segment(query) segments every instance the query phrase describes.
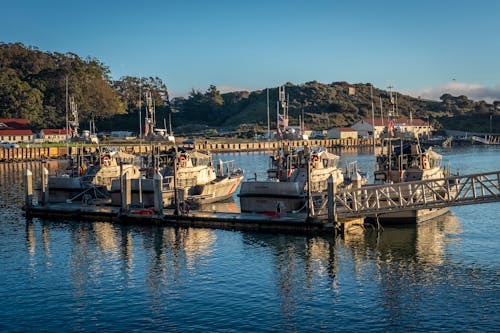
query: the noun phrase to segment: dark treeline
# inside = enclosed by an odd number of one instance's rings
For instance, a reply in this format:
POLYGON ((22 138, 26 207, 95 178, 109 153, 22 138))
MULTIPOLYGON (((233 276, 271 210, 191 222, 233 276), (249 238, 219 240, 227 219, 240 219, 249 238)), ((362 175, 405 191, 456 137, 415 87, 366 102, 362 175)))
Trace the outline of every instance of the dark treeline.
MULTIPOLYGON (((64 127, 66 107, 66 79, 69 96, 73 97, 78 105, 79 116, 82 122, 93 118, 97 120, 99 130, 129 130, 137 132, 139 127, 139 111, 144 118, 145 106, 144 92, 151 91, 157 115, 157 125, 161 128, 171 111, 174 125, 178 132, 203 132, 214 128, 259 130, 267 127, 267 90, 230 92, 221 94, 213 84, 205 91, 193 89, 187 97, 180 97, 170 100, 166 84, 158 77, 139 78, 127 76, 115 81, 111 79, 110 69, 98 60, 90 57, 83 59, 72 53, 43 52, 33 47, 27 47, 19 43, 12 44, 0 43, 0 118, 19 117, 29 119, 34 128, 45 128, 64 127)), ((299 85, 285 83, 292 125, 297 125, 299 116, 304 115, 306 127, 313 129, 323 129, 339 126, 349 126, 362 118, 371 116, 372 104, 371 89, 376 116, 380 116, 380 102, 385 115, 392 106, 389 92, 363 83, 353 84, 338 82, 327 84, 312 81, 299 85)), ((495 131, 500 130, 498 120, 498 103, 491 105, 483 101, 475 102, 464 96, 441 95, 440 101, 427 100, 400 94, 393 93, 392 103, 397 101, 397 112, 402 116, 427 119, 435 126, 473 131, 488 131, 491 125, 495 131), (486 120, 493 119, 493 125, 486 120)), ((275 112, 278 95, 278 87, 269 88, 270 113, 271 126, 275 127, 275 112)))
POLYGON ((151 91, 156 105, 159 109, 164 108, 168 99, 168 94, 165 84, 158 78, 141 78, 125 77, 115 81, 111 80, 109 68, 98 60, 93 58, 82 59, 78 55, 71 53, 43 52, 33 47, 27 47, 19 43, 12 44, 0 43, 0 117, 5 118, 16 117, 28 119, 34 128, 49 128, 64 127, 66 116, 66 85, 68 89, 68 96, 73 97, 78 107, 80 121, 107 119, 121 115, 137 112, 139 103, 139 91, 142 84, 142 89, 151 91))

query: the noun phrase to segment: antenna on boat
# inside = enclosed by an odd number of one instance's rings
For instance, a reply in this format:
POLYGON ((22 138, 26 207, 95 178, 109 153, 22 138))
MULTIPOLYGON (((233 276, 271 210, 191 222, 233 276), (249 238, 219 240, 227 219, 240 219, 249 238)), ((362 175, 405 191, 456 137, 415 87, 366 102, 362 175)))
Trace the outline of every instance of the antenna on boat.
POLYGON ((370 84, 371 103, 372 117, 372 130, 373 144, 374 156, 375 154, 375 125, 374 110, 373 93, 373 86, 374 85, 370 84))
POLYGON ((139 99, 138 103, 139 105, 139 138, 142 139, 142 77, 140 77, 139 88, 139 99))
POLYGON ((269 100, 269 88, 266 89, 267 97, 267 104, 266 102, 267 108, 267 135, 268 141, 270 138, 270 117, 269 100))
POLYGON ((382 100, 381 96, 379 96, 380 104, 380 115, 382 124, 381 124, 383 128, 384 124, 383 111, 383 107, 382 100))
POLYGON ((71 120, 70 125, 72 128, 72 136, 74 137, 78 137, 79 124, 78 113, 78 108, 77 104, 74 99, 74 96, 71 96, 69 105, 71 114, 72 116, 72 122, 71 120))
POLYGON ((68 141, 69 129, 69 122, 68 103, 68 75, 66 75, 65 82, 65 102, 66 120, 66 142, 68 141))

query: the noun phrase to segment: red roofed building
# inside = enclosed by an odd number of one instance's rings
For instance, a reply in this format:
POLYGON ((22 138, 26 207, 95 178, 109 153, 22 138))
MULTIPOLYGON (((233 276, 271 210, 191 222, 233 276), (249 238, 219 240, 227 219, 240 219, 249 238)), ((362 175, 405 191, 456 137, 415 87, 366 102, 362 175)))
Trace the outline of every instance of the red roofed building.
POLYGON ((339 128, 335 128, 328 130, 327 137, 327 138, 338 139, 358 138, 358 133, 355 129, 347 127, 337 127, 339 128))
POLYGON ((71 130, 68 131, 68 135, 66 135, 66 129, 42 129, 40 132, 40 138, 45 142, 64 142, 66 139, 71 137, 71 130))
POLYGON ((32 130, 30 128, 29 123, 27 119, 4 118, 0 118, 0 142, 9 142, 13 143, 22 142, 32 142, 34 137, 32 130))
MULTIPOLYGON (((433 129, 429 124, 421 119, 400 118, 396 118, 392 120, 393 122, 393 131, 396 133, 401 133, 410 134, 416 137, 429 134, 433 129)), ((379 117, 374 119, 374 126, 371 118, 364 118, 353 125, 352 128, 358 131, 359 135, 363 137, 372 137, 374 130, 375 132, 375 137, 379 138, 382 133, 387 130, 389 123, 388 119, 383 119, 379 117)))

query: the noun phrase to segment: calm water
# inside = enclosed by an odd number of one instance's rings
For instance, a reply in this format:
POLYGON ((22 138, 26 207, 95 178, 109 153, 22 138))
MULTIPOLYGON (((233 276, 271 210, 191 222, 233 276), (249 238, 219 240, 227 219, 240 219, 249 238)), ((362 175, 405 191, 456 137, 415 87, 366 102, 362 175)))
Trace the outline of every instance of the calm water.
MULTIPOLYGON (((500 326, 500 259, 499 252, 500 203, 452 208, 452 214, 418 226, 387 227, 381 233, 371 230, 345 239, 202 229, 187 229, 162 227, 122 226, 99 222, 94 223, 37 219, 26 220, 21 209, 22 186, 21 172, 28 164, 0 165, 0 332, 53 331, 166 331, 283 332, 350 331, 497 331, 500 326)), ((449 161, 454 172, 467 173, 500 170, 500 148, 470 147, 443 151, 444 159, 449 161)), ((221 156, 225 159, 236 159, 249 176, 256 172, 263 179, 267 158, 265 154, 243 153, 221 156)), ((359 160, 359 166, 366 171, 374 167, 373 156, 342 153, 342 161, 359 160)), ((237 201, 228 205, 230 210, 238 209, 237 201)))

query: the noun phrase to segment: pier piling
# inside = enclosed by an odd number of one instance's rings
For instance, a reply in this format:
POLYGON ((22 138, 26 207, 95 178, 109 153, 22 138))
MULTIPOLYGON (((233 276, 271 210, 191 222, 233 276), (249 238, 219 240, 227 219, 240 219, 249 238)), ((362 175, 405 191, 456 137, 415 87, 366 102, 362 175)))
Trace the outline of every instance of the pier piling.
POLYGON ((154 193, 154 209, 156 214, 162 214, 163 210, 163 179, 162 175, 158 172, 156 172, 153 177, 154 193))
POLYGON ((128 178, 126 173, 122 175, 122 179, 121 184, 122 185, 121 192, 121 211, 124 213, 129 211, 131 204, 131 180, 129 177, 128 178))
POLYGON ((32 208, 33 204, 33 175, 31 171, 32 170, 27 169, 23 172, 24 184, 25 200, 26 208, 28 209, 32 208))
POLYGON ((41 199, 42 205, 45 205, 49 203, 49 184, 48 186, 49 173, 48 169, 42 163, 41 180, 41 199))

